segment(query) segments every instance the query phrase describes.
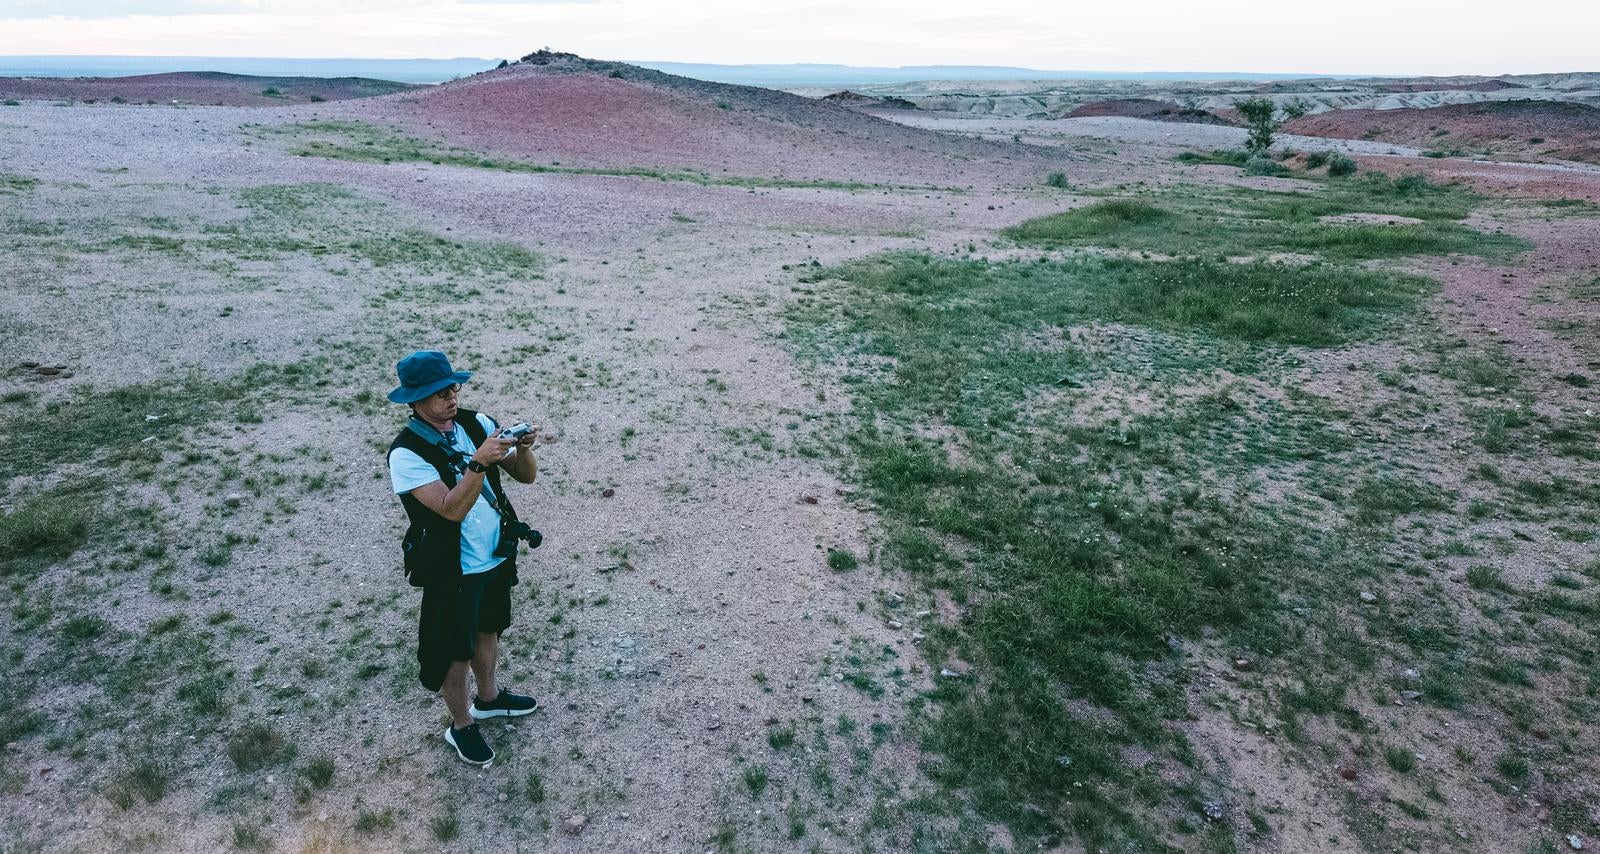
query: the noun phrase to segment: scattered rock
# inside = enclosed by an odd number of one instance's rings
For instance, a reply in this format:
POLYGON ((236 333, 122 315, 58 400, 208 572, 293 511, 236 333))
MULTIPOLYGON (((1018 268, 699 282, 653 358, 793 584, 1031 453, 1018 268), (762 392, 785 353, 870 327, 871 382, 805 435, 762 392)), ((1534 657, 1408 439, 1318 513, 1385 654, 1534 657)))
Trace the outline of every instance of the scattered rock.
POLYGON ((720 729, 723 725, 720 720, 714 720, 705 724, 705 729, 709 731, 714 731, 720 729))
POLYGON ((1208 801, 1203 804, 1203 812, 1207 820, 1215 822, 1221 820, 1225 814, 1221 803, 1216 801, 1208 801))
POLYGON ((20 367, 27 369, 34 369, 40 367, 40 362, 29 360, 25 360, 20 363, 20 367))
POLYGON ((508 796, 506 792, 501 792, 498 796, 497 801, 503 803, 508 801, 508 796))
POLYGON ((55 376, 60 374, 64 370, 64 366, 45 366, 41 365, 35 369, 38 374, 45 376, 55 376))
POLYGON ((888 620, 886 624, 891 630, 899 630, 903 628, 903 624, 897 620, 888 620))
POLYGON ((1376 595, 1368 591, 1362 591, 1359 595, 1360 600, 1364 603, 1374 603, 1379 599, 1376 595))
POLYGON ((1401 699, 1406 702, 1411 702, 1417 700, 1422 696, 1421 692, 1413 690, 1405 690, 1400 693, 1401 699))
POLYGON ((317 817, 317 821, 321 822, 325 822, 329 820, 330 816, 328 812, 325 811, 320 813, 317 817))
POLYGON ((581 814, 572 816, 562 821, 562 828, 565 833, 576 836, 582 832, 588 821, 587 817, 581 814))
POLYGON ((243 493, 230 493, 223 498, 224 505, 230 508, 236 508, 240 506, 246 498, 243 493))
POLYGON ((1247 672, 1253 670, 1253 663, 1250 659, 1242 658, 1238 658, 1233 661, 1233 668, 1242 672, 1247 672))
POLYGON ((1355 768, 1348 767, 1338 767, 1337 772, 1339 777, 1347 781, 1353 781, 1357 779, 1358 774, 1355 768))
POLYGON ((560 662, 563 656, 561 650, 552 648, 547 655, 548 660, 552 662, 560 662))
POLYGON ((615 490, 612 488, 607 488, 602 490, 601 495, 605 498, 609 498, 615 496, 615 490))
POLYGON ((1420 672, 1414 668, 1407 668, 1401 671, 1400 676, 1403 681, 1410 683, 1415 683, 1420 681, 1421 677, 1420 672))
POLYGON ((808 494, 801 497, 801 501, 807 504, 814 505, 818 504, 819 500, 817 496, 808 494))
POLYGON ((1582 850, 1585 846, 1581 837, 1576 834, 1569 834, 1566 838, 1567 845, 1573 850, 1582 850))

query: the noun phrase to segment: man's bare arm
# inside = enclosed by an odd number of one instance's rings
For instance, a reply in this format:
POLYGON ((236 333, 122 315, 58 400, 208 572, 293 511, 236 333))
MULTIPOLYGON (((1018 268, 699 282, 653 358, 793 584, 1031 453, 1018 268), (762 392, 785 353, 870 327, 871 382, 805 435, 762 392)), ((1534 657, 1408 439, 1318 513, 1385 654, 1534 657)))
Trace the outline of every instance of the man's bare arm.
POLYGON ((468 471, 464 473, 454 488, 447 488, 442 481, 435 481, 412 490, 411 494, 432 511, 451 521, 459 522, 464 519, 481 493, 485 473, 468 471))

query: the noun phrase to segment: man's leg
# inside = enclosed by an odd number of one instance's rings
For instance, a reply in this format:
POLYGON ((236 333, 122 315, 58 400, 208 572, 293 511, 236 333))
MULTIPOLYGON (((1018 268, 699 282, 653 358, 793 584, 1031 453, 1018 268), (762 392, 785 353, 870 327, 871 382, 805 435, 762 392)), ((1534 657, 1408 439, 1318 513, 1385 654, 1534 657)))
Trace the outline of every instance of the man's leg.
POLYGON ((440 690, 453 719, 453 727, 459 730, 472 725, 476 722, 470 713, 467 674, 470 667, 475 666, 475 662, 457 661, 450 666, 440 690))
MULTIPOLYGON (((470 664, 476 681, 477 697, 481 704, 494 701, 499 693, 495 674, 497 658, 498 634, 479 632, 476 637, 476 653, 470 664)), ((465 679, 462 680, 463 700, 465 699, 465 679)), ((455 707, 451 706, 452 715, 456 714, 455 707)), ((462 705, 462 713, 466 713, 466 706, 462 705)))

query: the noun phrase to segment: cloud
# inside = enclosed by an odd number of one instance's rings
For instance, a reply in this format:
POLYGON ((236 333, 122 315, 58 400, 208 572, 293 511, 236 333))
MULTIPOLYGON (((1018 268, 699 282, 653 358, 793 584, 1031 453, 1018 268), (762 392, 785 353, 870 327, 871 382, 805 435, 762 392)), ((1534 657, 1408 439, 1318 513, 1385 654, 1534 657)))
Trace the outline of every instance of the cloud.
MULTIPOLYGON (((0 7, 0 20, 56 18, 96 20, 146 16, 159 17, 204 15, 259 14, 273 15, 325 11, 330 7, 322 0, 6 0, 0 7)), ((413 8, 442 5, 428 0, 346 0, 338 5, 349 11, 367 10, 377 13, 398 8, 413 8)), ((539 6, 591 4, 600 0, 455 0, 463 6, 539 6)))

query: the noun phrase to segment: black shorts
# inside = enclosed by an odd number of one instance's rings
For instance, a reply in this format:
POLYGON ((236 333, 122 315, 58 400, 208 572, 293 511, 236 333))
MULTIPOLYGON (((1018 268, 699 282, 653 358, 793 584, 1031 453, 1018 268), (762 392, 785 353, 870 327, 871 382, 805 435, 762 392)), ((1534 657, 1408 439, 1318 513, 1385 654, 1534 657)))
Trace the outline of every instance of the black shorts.
POLYGON ((446 673, 454 662, 469 661, 475 656, 477 635, 481 633, 498 635, 509 626, 511 618, 510 589, 514 581, 514 571, 508 561, 486 572, 463 576, 457 586, 438 585, 424 588, 420 612, 418 656, 421 684, 430 691, 438 691, 443 684, 446 673))

